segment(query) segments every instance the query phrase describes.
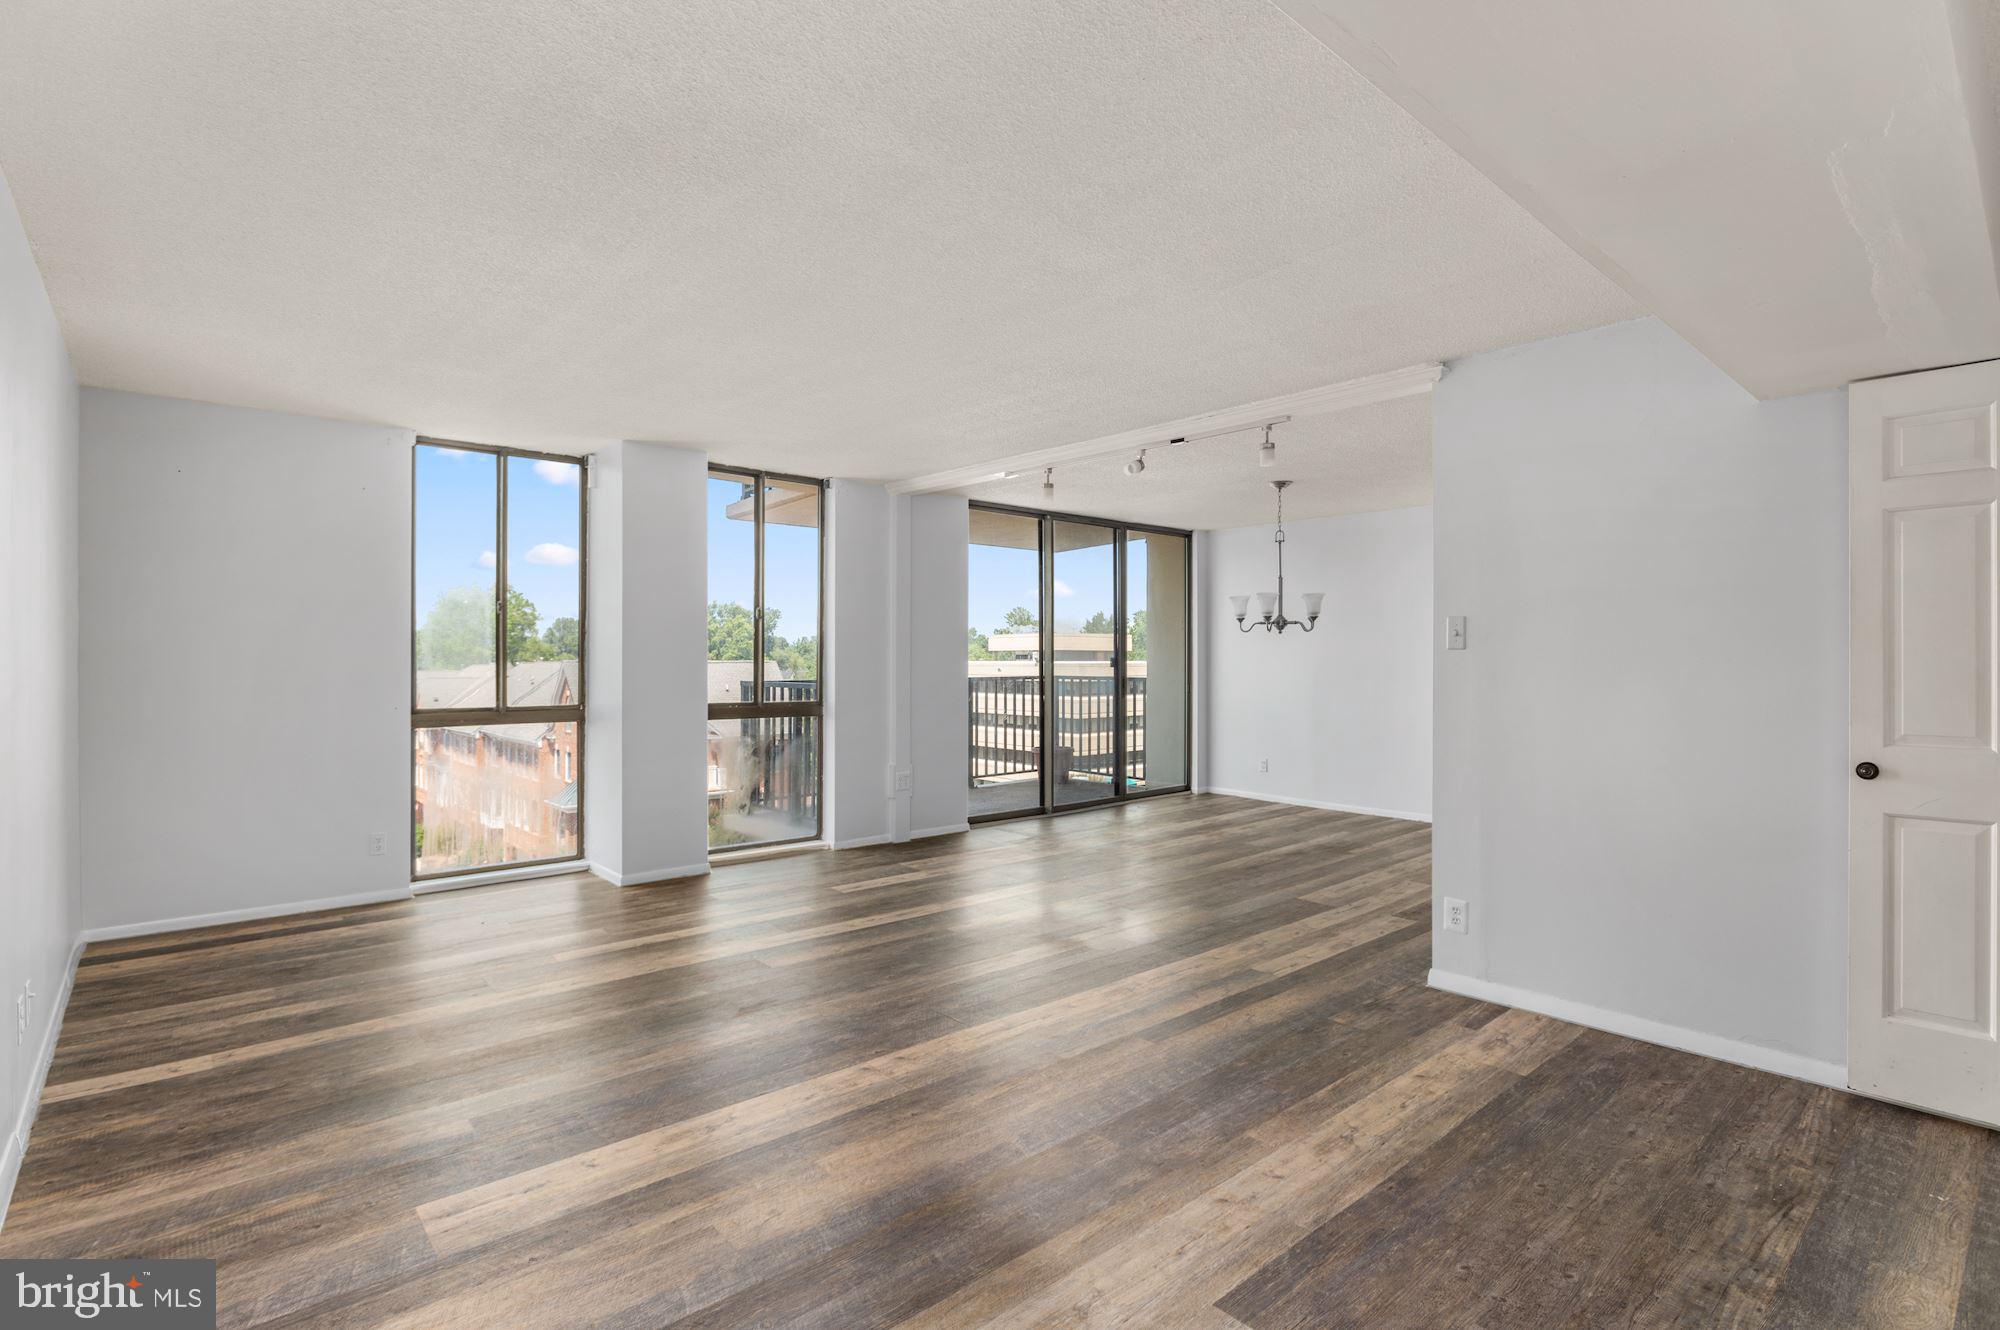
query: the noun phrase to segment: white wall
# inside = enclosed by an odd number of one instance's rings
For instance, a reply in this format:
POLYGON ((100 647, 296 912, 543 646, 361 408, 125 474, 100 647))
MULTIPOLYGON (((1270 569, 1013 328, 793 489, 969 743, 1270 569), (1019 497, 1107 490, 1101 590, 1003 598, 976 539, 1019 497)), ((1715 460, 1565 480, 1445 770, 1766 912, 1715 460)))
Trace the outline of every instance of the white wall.
POLYGON ((1814 1079, 1839 1080, 1844 1059, 1846 688, 1845 399, 1836 393, 1757 402, 1658 321, 1644 320, 1469 359, 1450 367, 1434 400, 1437 615, 1468 616, 1468 650, 1436 653, 1436 894, 1470 901, 1470 933, 1435 935, 1435 981, 1451 987, 1814 1079))
POLYGON ((706 870, 707 540, 705 453, 653 443, 625 442, 608 444, 596 454, 590 505, 583 849, 595 869, 613 883, 643 883, 700 873, 706 870))
POLYGON ((1217 792, 1414 819, 1431 817, 1431 719, 1432 509, 1423 507, 1286 523, 1287 613, 1303 613, 1299 592, 1324 591, 1322 620, 1309 635, 1299 630, 1239 632, 1227 596, 1276 589, 1273 525, 1211 532, 1201 544, 1199 612, 1207 616, 1203 721, 1207 788, 1217 792))
POLYGON ((0 1085, 4 1085, 5 1145, 0 1157, 0 1215, 10 1194, 49 1054, 79 914, 78 688, 77 684, 78 390, 61 335, 4 180, 0 178, 0 521, 6 575, 0 578, 0 698, 4 698, 9 759, 0 765, 0 996, 8 1011, 31 983, 28 1027, 19 1040, 0 1038, 0 1085))
POLYGON ((410 432, 92 389, 82 393, 81 726, 84 923, 103 929, 221 913, 274 911, 308 902, 396 897, 407 892, 409 822, 410 432), (368 853, 373 833, 387 835, 384 854, 368 853))
POLYGON ((894 533, 892 527, 896 505, 884 486, 859 481, 833 480, 828 495, 828 654, 827 839, 836 847, 884 842, 892 838, 892 795, 887 774, 891 757, 891 699, 889 677, 891 649, 894 533))

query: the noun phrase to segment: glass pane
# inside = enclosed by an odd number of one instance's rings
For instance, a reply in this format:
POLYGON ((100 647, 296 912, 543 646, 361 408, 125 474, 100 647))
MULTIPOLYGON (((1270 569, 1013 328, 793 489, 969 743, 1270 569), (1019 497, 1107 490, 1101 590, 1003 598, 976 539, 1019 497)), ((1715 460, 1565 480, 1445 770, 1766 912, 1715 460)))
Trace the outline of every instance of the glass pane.
POLYGON ((748 477, 711 475, 708 480, 708 546, 709 658, 708 703, 753 703, 753 678, 755 579, 755 511, 754 482, 748 477))
POLYGON ((1180 787, 1188 783, 1188 707, 1190 636, 1187 614, 1189 543, 1185 537, 1135 531, 1128 534, 1126 562, 1127 650, 1127 790, 1180 787))
POLYGON ((810 701, 818 699, 818 643, 820 627, 820 487, 774 480, 767 484, 765 510, 765 700, 775 702, 810 701))
POLYGON ((575 705, 580 699, 582 549, 581 506, 583 467, 578 463, 509 456, 507 466, 507 520, 506 705, 513 707, 575 705))
POLYGON ((711 719, 708 723, 708 843, 711 849, 742 847, 815 837, 819 829, 819 721, 816 716, 742 719, 711 719))
POLYGON ((414 729, 414 865, 419 876, 462 869, 572 857, 578 852, 580 741, 577 722, 414 729))
POLYGON ((419 709, 496 707, 495 680, 495 611, 497 564, 498 458, 495 454, 423 443, 415 448, 415 505, 413 534, 415 633, 415 704, 419 709))
POLYGON ((1039 519, 973 508, 969 513, 968 585, 969 809, 971 817, 1040 807, 1041 693, 1039 519))
POLYGON ((1114 534, 1110 528, 1058 520, 1054 525, 1053 597, 1055 734, 1050 766, 1055 800, 1058 806, 1111 798, 1116 757, 1114 651, 1114 534))

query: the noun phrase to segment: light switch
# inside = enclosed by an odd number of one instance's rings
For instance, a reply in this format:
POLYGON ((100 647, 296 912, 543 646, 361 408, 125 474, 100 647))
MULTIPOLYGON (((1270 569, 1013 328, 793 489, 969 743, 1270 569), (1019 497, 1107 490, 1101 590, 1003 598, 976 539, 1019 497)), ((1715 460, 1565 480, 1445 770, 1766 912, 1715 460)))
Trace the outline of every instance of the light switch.
POLYGON ((1466 650, 1466 616, 1448 616, 1446 623, 1446 650, 1466 650))

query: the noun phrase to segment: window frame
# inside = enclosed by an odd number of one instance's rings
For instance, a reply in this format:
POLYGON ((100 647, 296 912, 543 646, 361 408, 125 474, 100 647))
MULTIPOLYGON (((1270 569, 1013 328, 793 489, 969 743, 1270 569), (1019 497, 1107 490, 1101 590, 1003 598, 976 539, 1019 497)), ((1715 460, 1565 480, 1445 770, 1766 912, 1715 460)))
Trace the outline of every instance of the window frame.
MULTIPOLYGON (((584 861, 586 808, 582 753, 586 738, 587 675, 589 666, 588 619, 590 457, 507 447, 417 435, 411 449, 411 521, 409 678, 411 731, 505 724, 575 724, 577 798, 575 848, 569 855, 470 866, 424 873, 417 872, 416 801, 412 798, 408 844, 412 882, 431 882, 456 877, 584 861), (417 463, 423 445, 493 456, 496 473, 495 586, 495 706, 480 708, 422 708, 417 690, 418 646, 416 615, 417 463), (578 650, 574 705, 519 707, 508 704, 507 614, 508 610, 508 462, 513 458, 578 465, 578 650)), ((413 789, 415 784, 416 761, 413 741, 411 756, 413 789)))
MULTIPOLYGON (((814 828, 810 834, 737 847, 729 846, 709 849, 710 859, 820 841, 825 833, 825 791, 826 699, 830 696, 830 654, 826 620, 827 541, 830 489, 825 479, 710 461, 705 479, 749 481, 753 491, 754 564, 752 598, 752 701, 748 703, 707 703, 707 721, 814 717, 814 763, 818 786, 814 796, 814 828), (817 585, 815 633, 816 697, 810 702, 770 702, 765 700, 766 520, 767 490, 773 482, 811 487, 817 491, 817 585)), ((708 587, 704 587, 705 614, 708 587)))
POLYGON ((1135 800, 1190 792, 1194 763, 1195 626, 1194 609, 1194 532, 1169 526, 969 499, 969 508, 1038 519, 1041 603, 1036 610, 1040 624, 1042 667, 1039 680, 1042 718, 1039 737, 1044 755, 1053 752, 1056 728, 1053 593, 1056 524, 1065 522, 1108 529, 1112 534, 1114 619, 1122 628, 1114 634, 1114 759, 1112 793, 1106 797, 1064 804, 1054 799, 1054 777, 1045 756, 1039 776, 1041 801, 1033 807, 968 816, 973 825, 1032 817, 1055 816, 1100 809, 1135 800), (1187 679, 1183 712, 1188 751, 1186 779, 1177 785, 1128 789, 1126 712, 1128 592, 1127 581, 1128 540, 1133 531, 1179 538, 1185 542, 1185 619, 1189 633, 1187 679))

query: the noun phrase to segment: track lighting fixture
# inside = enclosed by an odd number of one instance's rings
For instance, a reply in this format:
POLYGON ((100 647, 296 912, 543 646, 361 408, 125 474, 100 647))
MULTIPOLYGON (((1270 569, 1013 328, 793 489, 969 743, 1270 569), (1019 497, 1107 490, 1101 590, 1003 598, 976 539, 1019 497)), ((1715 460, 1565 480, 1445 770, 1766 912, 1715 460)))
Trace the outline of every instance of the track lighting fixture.
POLYGON ((1277 461, 1276 447, 1272 437, 1273 424, 1265 424, 1264 429, 1264 438, 1260 448, 1259 465, 1265 467, 1275 466, 1277 461))
POLYGON ((1046 467, 1044 473, 1044 479, 1042 487, 1042 498, 1045 503, 1053 503, 1055 498, 1055 488, 1053 480, 1053 467, 1046 467))
POLYGON ((1142 448, 1132 460, 1126 464, 1124 469, 1126 474, 1135 476, 1143 473, 1146 467, 1146 450, 1142 448))

